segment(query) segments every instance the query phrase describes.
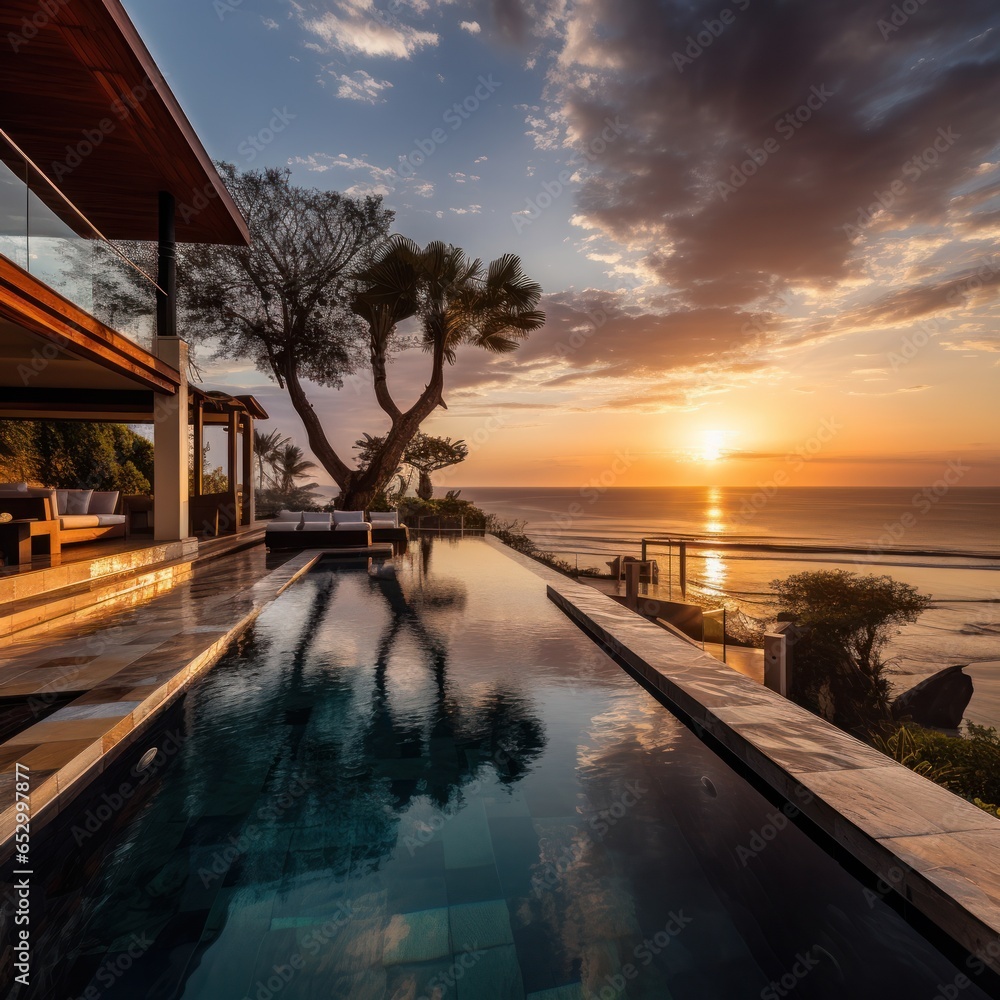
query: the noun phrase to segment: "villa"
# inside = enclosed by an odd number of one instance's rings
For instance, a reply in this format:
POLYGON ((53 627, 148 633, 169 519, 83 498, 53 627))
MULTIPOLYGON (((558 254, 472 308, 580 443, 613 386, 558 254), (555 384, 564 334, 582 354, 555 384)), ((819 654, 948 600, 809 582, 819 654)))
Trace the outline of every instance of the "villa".
POLYGON ((254 396, 212 392, 189 382, 188 348, 177 317, 176 243, 247 245, 248 227, 119 0, 11 1, 0 11, 0 34, 12 48, 0 64, 0 419, 151 424, 154 456, 152 497, 77 498, 28 483, 0 486, 4 564, 0 572, 0 997, 414 1000, 596 1000, 730 997, 986 997, 1000 995, 1000 828, 996 819, 635 613, 641 572, 655 580, 655 565, 632 560, 624 602, 515 552, 493 538, 418 531, 407 548, 397 519, 294 514, 258 522, 254 497, 254 425, 269 415, 254 396), (227 490, 204 492, 204 432, 225 428, 227 490), (353 557, 333 559, 326 550, 340 529, 366 543, 353 557), (113 242, 156 246, 155 256, 131 255, 113 242))

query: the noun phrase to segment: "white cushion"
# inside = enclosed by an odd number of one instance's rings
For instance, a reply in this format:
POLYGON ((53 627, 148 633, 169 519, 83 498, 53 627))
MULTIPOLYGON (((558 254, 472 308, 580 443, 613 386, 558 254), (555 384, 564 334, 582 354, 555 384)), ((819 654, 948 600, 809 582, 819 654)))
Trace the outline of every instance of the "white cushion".
POLYGON ((75 489, 71 490, 56 490, 59 514, 78 515, 83 515, 87 514, 93 490, 75 489))
POLYGON ((98 516, 85 514, 79 515, 69 515, 67 514, 60 517, 60 527, 64 530, 69 530, 79 528, 91 528, 100 526, 100 520, 98 516))
POLYGON ((333 519, 335 525, 350 523, 359 524, 365 523, 364 515, 364 511, 360 510, 356 511, 338 511, 333 511, 333 519))
POLYGON ((267 526, 266 533, 293 531, 299 530, 301 522, 297 521, 280 521, 276 520, 270 522, 267 526))
POLYGON ((326 521, 307 521, 303 522, 301 529, 305 531, 328 531, 332 528, 328 520, 326 521))
POLYGON ((0 491, 5 492, 12 492, 27 493, 28 487, 26 482, 19 482, 17 483, 10 483, 0 484, 0 491))
POLYGON ((292 521, 301 523, 303 516, 302 512, 283 509, 278 511, 275 516, 275 520, 284 522, 287 521, 292 521))
POLYGON ((329 512, 302 512, 302 519, 304 524, 312 522, 321 523, 329 527, 331 516, 329 512))
POLYGON ((370 523, 375 527, 385 527, 398 528, 398 511, 386 512, 380 512, 374 511, 369 514, 370 523))
POLYGON ((119 491, 93 491, 86 513, 100 515, 114 515, 118 500, 119 495, 119 491))
POLYGON ((110 514, 101 513, 96 515, 100 526, 103 527, 124 524, 126 519, 124 515, 110 513, 110 514))
POLYGON ((372 526, 369 522, 363 522, 352 521, 333 525, 335 531, 361 531, 370 530, 372 526))

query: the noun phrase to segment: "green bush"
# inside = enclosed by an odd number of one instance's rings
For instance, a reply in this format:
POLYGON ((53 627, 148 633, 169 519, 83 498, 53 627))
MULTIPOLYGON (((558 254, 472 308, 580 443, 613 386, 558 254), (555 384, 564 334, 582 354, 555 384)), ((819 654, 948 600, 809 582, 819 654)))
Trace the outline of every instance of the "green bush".
POLYGON ((873 740, 875 747, 898 762, 942 785, 996 816, 1000 799, 1000 734, 996 729, 967 723, 967 736, 954 736, 913 725, 900 725, 886 735, 876 736, 873 740))
POLYGON ((401 522, 412 528, 418 527, 420 518, 433 517, 464 518, 464 529, 485 530, 487 514, 471 502, 450 494, 444 498, 425 500, 415 497, 407 497, 400 501, 397 508, 400 514, 401 522))

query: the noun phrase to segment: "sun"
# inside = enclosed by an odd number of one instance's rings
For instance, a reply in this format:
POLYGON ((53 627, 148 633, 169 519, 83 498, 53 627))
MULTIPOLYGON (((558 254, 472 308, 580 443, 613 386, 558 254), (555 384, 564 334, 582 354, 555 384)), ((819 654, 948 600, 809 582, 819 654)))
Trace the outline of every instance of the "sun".
POLYGON ((698 460, 708 462, 720 461, 726 454, 725 444, 727 432, 719 430, 705 430, 702 434, 702 441, 700 449, 697 453, 698 460))

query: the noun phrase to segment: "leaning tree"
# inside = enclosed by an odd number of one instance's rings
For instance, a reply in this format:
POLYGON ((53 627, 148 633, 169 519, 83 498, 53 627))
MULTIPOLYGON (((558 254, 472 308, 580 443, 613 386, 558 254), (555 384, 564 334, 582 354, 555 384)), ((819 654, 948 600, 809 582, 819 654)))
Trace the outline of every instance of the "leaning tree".
POLYGON ((423 249, 405 237, 393 236, 378 250, 372 262, 358 275, 363 287, 354 299, 353 310, 366 321, 369 332, 369 357, 376 400, 390 420, 390 427, 364 467, 351 474, 342 488, 344 507, 364 507, 392 479, 422 422, 438 407, 446 408, 443 396, 445 366, 455 364, 460 346, 471 345, 498 355, 514 351, 530 332, 543 326, 546 316, 537 309, 542 287, 525 275, 519 257, 508 253, 484 266, 480 259, 470 260, 461 249, 436 240, 423 249), (398 324, 413 317, 419 322, 421 347, 432 357, 429 379, 415 402, 405 410, 398 405, 388 386, 387 363, 398 324))
POLYGON ((455 363, 459 347, 466 343, 499 355, 514 350, 531 331, 543 325, 545 315, 536 309, 542 288, 524 274, 519 257, 508 253, 486 266, 456 248, 436 241, 423 249, 401 236, 386 237, 393 215, 376 195, 360 199, 291 185, 289 170, 243 171, 222 163, 219 170, 250 228, 251 247, 184 246, 179 258, 179 281, 190 328, 215 341, 220 357, 248 359, 285 389, 304 426, 311 451, 340 488, 339 506, 349 509, 366 508, 392 478, 409 443, 436 406, 444 407, 444 367, 455 363), (391 423, 367 466, 352 468, 337 452, 308 395, 308 384, 339 389, 346 375, 370 363, 374 398, 391 423), (418 343, 430 354, 430 378, 415 402, 404 408, 395 401, 387 382, 387 366, 392 354, 409 346, 397 333, 398 324, 413 319, 420 328, 418 343))

